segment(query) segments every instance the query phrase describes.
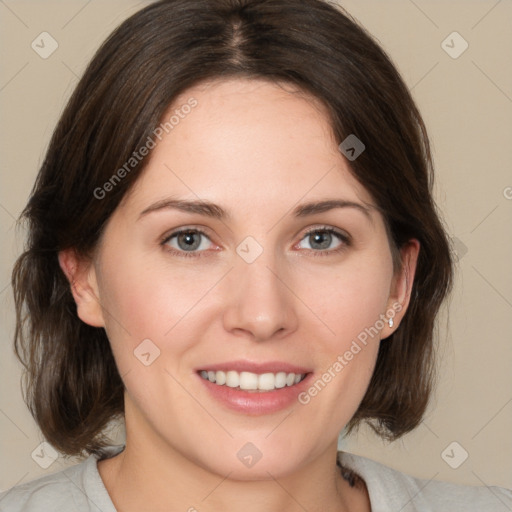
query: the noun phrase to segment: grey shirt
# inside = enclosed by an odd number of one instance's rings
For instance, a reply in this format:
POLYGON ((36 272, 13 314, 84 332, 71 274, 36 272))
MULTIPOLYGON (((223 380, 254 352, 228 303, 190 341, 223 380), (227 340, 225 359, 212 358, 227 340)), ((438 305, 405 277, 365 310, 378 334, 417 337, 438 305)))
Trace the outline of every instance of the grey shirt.
MULTIPOLYGON (((370 498, 372 512, 512 512, 512 490, 496 487, 475 487, 414 478, 370 459, 344 452, 338 452, 339 459, 342 464, 354 470, 365 480, 370 498)), ((98 456, 90 455, 87 459, 80 463, 60 471, 14 487, 0 494, 0 511, 7 512, 117 512, 99 474, 97 467, 98 456)), ((106 448, 102 458, 112 457, 124 449, 124 445, 117 445, 106 448)))

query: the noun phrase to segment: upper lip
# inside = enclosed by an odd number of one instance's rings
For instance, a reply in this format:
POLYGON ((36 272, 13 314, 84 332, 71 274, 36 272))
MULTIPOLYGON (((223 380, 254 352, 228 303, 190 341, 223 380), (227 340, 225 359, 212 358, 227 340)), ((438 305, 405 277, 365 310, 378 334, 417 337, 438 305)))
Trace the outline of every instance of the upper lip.
POLYGON ((195 369, 198 372, 203 370, 210 371, 227 371, 231 370, 239 372, 249 372, 257 374, 285 372, 286 373, 304 374, 312 372, 311 370, 304 367, 291 364, 287 362, 276 361, 258 362, 252 361, 239 360, 235 361, 230 361, 212 364, 209 363, 195 369))

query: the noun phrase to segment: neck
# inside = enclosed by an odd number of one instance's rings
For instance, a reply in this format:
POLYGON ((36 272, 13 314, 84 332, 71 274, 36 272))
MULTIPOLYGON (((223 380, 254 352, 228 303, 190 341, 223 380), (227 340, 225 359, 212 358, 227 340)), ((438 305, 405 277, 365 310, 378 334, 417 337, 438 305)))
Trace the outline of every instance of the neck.
POLYGON ((337 441, 330 444, 326 450, 297 469, 292 469, 286 474, 273 475, 270 471, 260 472, 257 479, 247 480, 233 479, 229 474, 219 474, 187 456, 149 429, 141 429, 141 425, 132 425, 131 418, 126 416, 126 448, 115 457, 98 462, 98 469, 115 507, 118 512, 149 511, 155 512, 173 510, 192 512, 214 512, 227 510, 248 512, 275 511, 294 512, 305 511, 341 512, 370 511, 367 491, 352 487, 341 475, 340 468, 336 466, 337 441))

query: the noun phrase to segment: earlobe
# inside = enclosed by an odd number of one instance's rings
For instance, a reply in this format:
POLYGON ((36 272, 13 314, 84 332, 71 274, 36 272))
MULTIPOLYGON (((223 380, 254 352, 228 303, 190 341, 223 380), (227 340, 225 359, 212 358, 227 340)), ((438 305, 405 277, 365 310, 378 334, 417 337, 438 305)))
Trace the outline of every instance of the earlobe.
POLYGON ((95 271, 92 261, 79 257, 74 249, 70 248, 59 252, 58 257, 59 263, 62 270, 70 284, 70 288, 77 307, 77 313, 80 319, 89 325, 96 327, 104 327, 104 322, 102 309, 100 303, 95 271))

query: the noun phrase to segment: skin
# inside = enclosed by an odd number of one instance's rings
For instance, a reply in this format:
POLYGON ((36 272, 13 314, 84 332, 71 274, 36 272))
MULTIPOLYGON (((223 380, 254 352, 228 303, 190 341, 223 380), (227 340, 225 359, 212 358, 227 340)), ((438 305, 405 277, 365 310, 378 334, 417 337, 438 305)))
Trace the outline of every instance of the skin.
POLYGON ((124 512, 146 510, 251 511, 370 511, 367 489, 350 488, 335 466, 338 434, 353 416, 367 388, 374 368, 380 341, 397 329, 408 305, 419 248, 415 239, 401 249, 403 268, 394 275, 390 248, 383 220, 367 190, 350 174, 349 163, 337 148, 325 110, 317 101, 290 88, 254 79, 230 79, 197 85, 175 101, 177 106, 194 96, 199 104, 156 146, 146 169, 109 220, 93 258, 79 258, 72 249, 59 253, 61 266, 70 281, 81 320, 106 329, 125 389, 126 449, 120 455, 98 463, 99 472, 117 509, 124 512), (308 405, 297 404, 273 414, 247 415, 232 411, 211 398, 195 373, 197 367, 237 359, 257 361, 280 360, 312 368, 318 378, 366 327, 371 326, 396 303, 402 305, 391 329, 387 324, 308 405), (139 216, 149 205, 170 198, 211 201, 229 212, 230 217, 222 220, 166 208, 139 216), (370 206, 368 218, 356 208, 338 208, 301 218, 293 217, 292 210, 300 203, 327 199, 343 199, 370 206), (207 236, 196 235, 202 245, 188 258, 169 251, 187 252, 176 238, 162 245, 161 239, 182 227, 205 230, 207 236), (321 249, 305 231, 327 225, 350 235, 350 246, 333 235, 321 249), (264 250, 254 262, 246 263, 235 250, 248 235, 254 238, 264 250), (161 350, 158 358, 147 367, 134 356, 134 350, 146 338, 161 350), (250 469, 240 462, 236 453, 249 441, 261 451, 263 457, 250 469))

